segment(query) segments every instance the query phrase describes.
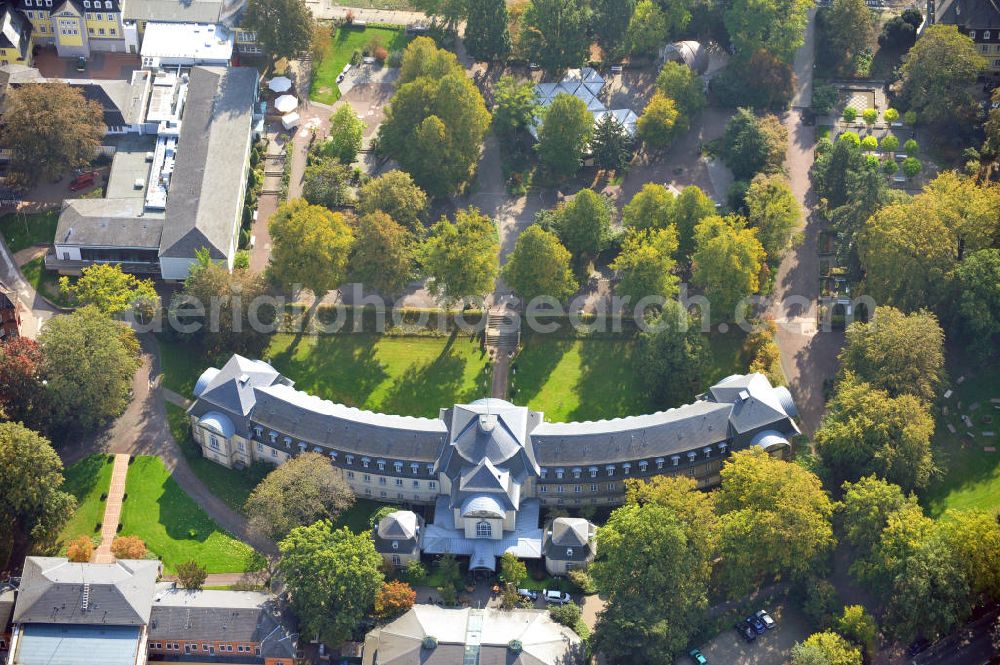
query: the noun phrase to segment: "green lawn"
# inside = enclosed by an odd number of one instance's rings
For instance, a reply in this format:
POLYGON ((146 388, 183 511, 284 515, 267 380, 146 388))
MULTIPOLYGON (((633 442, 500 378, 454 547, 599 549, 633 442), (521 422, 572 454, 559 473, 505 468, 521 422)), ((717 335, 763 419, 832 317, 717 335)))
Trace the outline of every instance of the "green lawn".
MULTIPOLYGON (((578 339, 541 335, 525 335, 523 349, 517 358, 512 383, 516 390, 512 401, 544 412, 547 420, 556 422, 605 419, 651 412, 669 405, 653 405, 643 390, 639 377, 638 342, 633 338, 588 338, 578 339)), ((746 371, 747 362, 740 354, 744 336, 738 334, 714 335, 710 338, 711 365, 703 383, 705 388, 727 375, 746 371)))
POLYGON ((417 11, 409 0, 332 0, 332 5, 353 8, 412 11, 417 11))
POLYGON ((193 559, 210 573, 241 572, 246 570, 253 552, 252 548, 223 531, 175 481, 159 457, 138 456, 130 466, 126 484, 126 497, 122 514, 122 535, 135 535, 144 540, 148 549, 162 561, 168 574, 173 572, 180 563, 193 559))
POLYGON ((378 38, 389 52, 404 49, 409 39, 401 27, 397 30, 379 27, 370 27, 362 30, 342 27, 337 29, 333 36, 333 44, 327 56, 321 60, 314 70, 310 93, 310 100, 331 104, 337 101, 341 94, 335 79, 350 61, 354 50, 363 51, 373 39, 378 38))
POLYGON ((160 353, 160 369, 162 376, 162 385, 184 397, 189 399, 193 398, 193 392, 195 384, 198 378, 212 363, 201 356, 197 348, 192 345, 170 340, 159 334, 157 340, 160 353))
POLYGON ((367 532, 370 528, 370 518, 373 513, 388 504, 378 502, 368 499, 358 497, 350 508, 339 516, 334 525, 337 529, 346 525, 352 532, 357 533, 367 532))
POLYGON ((925 505, 934 517, 950 508, 959 509, 980 508, 1000 514, 1000 452, 985 452, 984 447, 1000 448, 998 436, 984 437, 983 432, 1000 432, 1000 409, 994 409, 990 399, 1000 398, 1000 368, 983 366, 972 369, 952 369, 953 394, 949 400, 941 400, 941 406, 947 406, 950 413, 946 416, 939 413, 933 448, 936 464, 944 470, 942 476, 934 481, 923 497, 925 505), (971 430, 961 421, 961 414, 969 415, 975 425, 971 430), (955 381, 964 374, 967 380, 956 386, 955 381), (947 427, 950 422, 956 429, 956 434, 951 434, 947 427), (974 411, 969 411, 969 406, 977 402, 981 405, 974 411), (967 437, 969 431, 975 433, 975 438, 967 437), (957 408, 961 401, 962 409, 957 408))
POLYGON ((12 253, 34 245, 48 245, 53 242, 59 215, 57 209, 45 212, 28 214, 8 214, 0 217, 0 231, 12 253))
POLYGON ((385 337, 372 334, 354 334, 302 337, 294 347, 295 335, 280 334, 274 336, 267 353, 274 367, 295 381, 297 388, 332 401, 370 410, 413 416, 436 417, 440 407, 473 400, 488 394, 491 375, 485 369, 487 360, 478 340, 467 336, 435 337, 385 337))
POLYGON ((99 530, 95 527, 102 521, 106 503, 100 497, 107 494, 109 488, 113 466, 113 455, 94 454, 65 469, 65 482, 62 488, 76 497, 78 504, 76 510, 71 518, 62 529, 59 540, 65 543, 80 535, 99 537, 99 530))
POLYGON ((39 257, 21 266, 21 271, 25 278, 36 291, 53 303, 60 306, 68 307, 73 305, 72 299, 63 294, 60 289, 59 282, 60 276, 55 272, 46 270, 44 266, 44 257, 39 257))
POLYGON ((200 448, 193 439, 187 417, 183 409, 171 403, 165 403, 171 432, 181 449, 184 456, 195 474, 211 489, 213 493, 225 502, 235 511, 241 512, 248 496, 272 467, 265 464, 256 464, 247 469, 241 470, 229 469, 204 457, 200 448))

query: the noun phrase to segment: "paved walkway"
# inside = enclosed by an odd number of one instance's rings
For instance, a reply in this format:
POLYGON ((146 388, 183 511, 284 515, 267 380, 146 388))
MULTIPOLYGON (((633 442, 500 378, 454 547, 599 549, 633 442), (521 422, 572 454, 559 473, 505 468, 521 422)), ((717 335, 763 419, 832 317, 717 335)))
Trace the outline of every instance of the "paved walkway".
POLYGON ((18 268, 16 260, 0 234, 0 285, 15 292, 21 306, 21 335, 27 338, 36 339, 44 323, 52 316, 58 313, 56 309, 35 292, 34 288, 26 281, 18 268))
POLYGON ((94 563, 113 563, 115 558, 111 550, 112 543, 117 534, 117 529, 120 519, 130 458, 128 454, 120 453, 115 455, 110 485, 104 511, 101 534, 102 540, 94 555, 94 563))

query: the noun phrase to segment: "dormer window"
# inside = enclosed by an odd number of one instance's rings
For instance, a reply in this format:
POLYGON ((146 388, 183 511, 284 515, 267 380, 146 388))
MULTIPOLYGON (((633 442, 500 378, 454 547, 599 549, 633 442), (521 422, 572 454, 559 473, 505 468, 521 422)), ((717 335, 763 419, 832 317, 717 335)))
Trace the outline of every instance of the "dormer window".
POLYGON ((721 455, 725 455, 726 452, 728 447, 728 444, 724 443, 720 443, 718 447, 719 447, 720 453, 721 455))
POLYGON ((623 472, 625 475, 629 475, 631 467, 631 463, 625 463, 621 466, 623 466, 623 472))
POLYGON ((548 469, 546 468, 541 468, 540 473, 540 477, 543 479, 547 478, 548 473, 548 469))
POLYGON ((969 37, 974 40, 975 40, 976 36, 976 32, 975 30, 971 30, 969 33, 969 37))
POLYGON ((983 36, 984 40, 989 40, 991 37, 991 31, 987 30, 986 32, 985 30, 983 36))
POLYGON ((581 476, 582 470, 579 468, 574 468, 573 470, 573 474, 575 479, 579 479, 581 476))
POLYGON ((307 445, 305 442, 299 442, 298 445, 299 450, 303 453, 306 451, 307 445))
POLYGON ((361 460, 362 464, 364 468, 368 468, 370 463, 370 458, 366 457, 362 457, 361 460))
POLYGON ((283 439, 284 444, 286 448, 290 447, 292 441, 291 437, 287 436, 286 435, 283 439))
POLYGON ((703 449, 706 458, 710 458, 712 450, 709 446, 703 449))
POLYGON ((679 466, 680 456, 676 455, 672 455, 674 456, 671 456, 672 465, 675 466, 679 466))
POLYGON ((664 458, 657 458, 656 460, 657 468, 658 470, 662 470, 663 467, 665 462, 664 458))
POLYGON ((397 474, 402 472, 402 462, 398 461, 394 463, 394 467, 397 474))
POLYGON ((692 451, 691 451, 687 453, 687 456, 690 462, 694 462, 696 458, 696 452, 692 451))
POLYGON ((599 471, 598 467, 593 467, 593 466, 589 468, 590 477, 592 478, 596 478, 599 471))
POLYGON ((337 452, 332 450, 329 454, 331 461, 335 462, 337 459, 337 452))
POLYGON ((352 465, 354 460, 354 456, 350 454, 346 454, 348 455, 345 455, 345 460, 348 465, 352 465))
POLYGON ((639 464, 640 471, 644 473, 647 471, 648 466, 648 462, 646 461, 640 461, 639 464))
POLYGON ((614 471, 615 469, 614 465, 609 465, 606 467, 607 475, 610 477, 614 475, 614 471))
POLYGON ((258 438, 262 437, 262 433, 263 433, 262 427, 258 425, 254 427, 254 431, 257 438, 258 438))
POLYGON ((272 444, 276 443, 277 437, 277 433, 273 431, 269 432, 269 437, 272 444))
POLYGON ((556 478, 558 479, 562 479, 564 475, 564 470, 560 468, 561 469, 556 469, 556 478))
POLYGON ((433 474, 434 470, 434 466, 433 462, 426 465, 428 475, 429 475, 433 474))
POLYGON ((380 459, 378 460, 377 461, 377 466, 380 471, 384 471, 385 469, 385 460, 380 459))
POLYGON ((415 463, 413 463, 409 466, 411 466, 411 470, 414 475, 418 473, 419 468, 419 464, 415 463))
POLYGON ((111 0, 106 0, 105 4, 105 8, 108 9, 112 9, 113 6, 111 0))

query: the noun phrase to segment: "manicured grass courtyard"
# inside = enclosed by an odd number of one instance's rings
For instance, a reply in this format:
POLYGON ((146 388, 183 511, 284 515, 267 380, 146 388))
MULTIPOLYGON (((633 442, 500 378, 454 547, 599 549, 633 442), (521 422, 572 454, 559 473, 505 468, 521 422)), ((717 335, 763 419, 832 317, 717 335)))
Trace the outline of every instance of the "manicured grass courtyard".
POLYGON ((932 483, 922 498, 931 515, 938 516, 948 509, 964 509, 979 508, 1000 514, 1000 451, 1000 438, 983 436, 984 432, 1000 432, 1000 409, 995 409, 991 399, 1000 399, 1000 368, 985 366, 967 366, 961 369, 951 369, 953 393, 950 399, 942 400, 941 405, 949 407, 948 415, 939 414, 933 444, 934 461, 942 470, 942 475, 932 483), (961 420, 962 413, 968 415, 975 425, 970 429, 961 420), (963 374, 967 379, 956 386, 955 381, 963 374), (953 435, 947 427, 950 422, 957 430, 953 435), (976 403, 980 405, 971 412, 969 407, 976 403), (986 452, 987 447, 995 448, 993 452, 986 452), (975 437, 969 437, 967 432, 973 433, 975 437))
POLYGON ((139 456, 130 464, 126 484, 126 499, 123 505, 121 535, 138 535, 146 544, 148 549, 162 561, 168 574, 173 573, 179 564, 193 559, 210 573, 243 572, 247 570, 253 551, 251 547, 223 531, 175 481, 159 457, 139 456))
POLYGON ((77 500, 77 509, 61 531, 59 539, 64 545, 76 537, 82 535, 99 538, 99 529, 95 528, 102 521, 106 502, 100 498, 108 492, 113 468, 113 455, 94 454, 65 469, 65 482, 62 489, 72 494, 77 500))
POLYGON ((394 29, 379 27, 370 27, 363 29, 340 27, 334 32, 332 46, 329 52, 314 69, 310 93, 310 100, 332 105, 342 95, 335 79, 350 61, 355 50, 363 51, 373 39, 378 38, 389 53, 404 49, 409 40, 402 28, 394 29))
POLYGON ((34 245, 47 245, 52 243, 58 221, 58 210, 50 210, 45 212, 28 214, 18 214, 12 213, 0 217, 0 231, 12 253, 34 245))
POLYGON ((204 358, 194 345, 171 340, 159 334, 157 340, 160 353, 160 369, 162 376, 161 384, 167 388, 186 398, 191 399, 197 379, 212 363, 204 358))
MULTIPOLYGON (((524 346, 516 361, 516 369, 511 378, 515 391, 512 401, 544 412, 548 421, 573 421, 605 419, 650 412, 677 405, 653 404, 643 389, 639 376, 638 341, 633 338, 569 338, 550 335, 527 335, 524 339, 524 346)), ((746 372, 747 362, 741 351, 744 339, 742 333, 709 336, 711 364, 702 385, 704 389, 728 374, 746 372)))
POLYGON ((491 376, 485 369, 487 359, 477 339, 460 335, 445 337, 405 337, 352 334, 302 337, 295 346, 295 335, 275 335, 267 352, 274 367, 295 381, 297 388, 333 401, 365 409, 410 416, 436 417, 440 407, 473 400, 488 394, 491 376))
MULTIPOLYGON (((59 284, 60 276, 55 272, 46 270, 44 266, 44 257, 38 257, 20 267, 23 275, 35 290, 54 304, 65 307, 73 306, 73 300, 61 292, 59 284)), ((76 279, 71 276, 71 280, 76 279)))

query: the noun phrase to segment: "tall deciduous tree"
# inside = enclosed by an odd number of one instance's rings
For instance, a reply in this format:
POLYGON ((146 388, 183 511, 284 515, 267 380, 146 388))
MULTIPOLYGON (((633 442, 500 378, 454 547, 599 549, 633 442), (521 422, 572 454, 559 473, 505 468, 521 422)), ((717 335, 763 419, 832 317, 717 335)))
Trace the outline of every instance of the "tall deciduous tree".
POLYGON ((505 281, 526 303, 539 296, 549 296, 561 301, 571 295, 578 287, 571 268, 571 254, 562 244, 554 233, 544 230, 538 225, 531 225, 518 238, 515 247, 503 268, 502 274, 505 281))
POLYGON ((583 189, 568 203, 558 210, 556 225, 559 238, 578 262, 587 262, 604 249, 609 238, 612 213, 612 206, 609 200, 590 189, 583 189))
POLYGON ((963 570, 971 591, 980 601, 1000 599, 1000 524, 992 513, 982 509, 956 510, 952 509, 947 511, 936 526, 938 533, 948 547, 956 556, 963 570))
POLYGON ((658 90, 654 93, 637 122, 637 134, 639 138, 652 147, 657 149, 668 147, 675 135, 675 129, 679 121, 679 113, 673 100, 658 90))
POLYGON ((627 227, 637 229, 660 229, 667 228, 674 220, 674 214, 675 196, 664 186, 658 183, 646 182, 641 190, 634 195, 628 204, 624 206, 622 213, 622 223, 627 227))
POLYGON ((588 32, 590 20, 590 10, 586 0, 532 0, 523 15, 523 28, 521 38, 525 49, 530 59, 546 70, 552 72, 567 68, 578 67, 587 60, 590 43, 588 32))
POLYGON ((558 94, 545 111, 542 125, 539 129, 537 149, 541 163, 553 176, 561 178, 573 176, 580 167, 581 159, 591 137, 593 129, 593 117, 582 100, 572 95, 558 94))
POLYGON ((335 530, 329 521, 321 521, 311 525, 296 528, 278 544, 282 556, 278 566, 285 579, 303 634, 319 636, 326 643, 339 644, 348 638, 357 623, 371 612, 384 579, 381 570, 382 558, 376 551, 369 533, 354 534, 346 527, 335 530))
POLYGON ((866 558, 878 543, 890 515, 909 506, 916 507, 916 497, 912 495, 905 495, 900 487, 874 475, 860 478, 857 482, 844 482, 843 487, 843 496, 837 508, 837 521, 839 532, 843 539, 855 549, 861 559, 866 558))
POLYGON ((375 599, 374 607, 375 615, 385 621, 389 621, 400 616, 408 611, 414 604, 416 600, 416 591, 406 582, 393 580, 393 581, 384 582, 375 599))
POLYGON ((131 328, 112 320, 93 306, 85 306, 70 314, 52 318, 43 329, 39 339, 45 360, 49 391, 57 420, 69 429, 92 430, 109 419, 122 413, 128 404, 134 375, 139 366, 139 344, 131 328))
POLYGON ((686 261, 695 249, 695 229, 698 223, 705 218, 716 214, 716 209, 714 201, 698 187, 693 184, 684 188, 675 200, 673 210, 673 220, 678 231, 679 242, 678 255, 678 261, 686 261))
POLYGON ((621 279, 615 288, 617 293, 631 298, 631 302, 635 303, 650 295, 668 300, 678 294, 678 278, 673 272, 676 263, 673 257, 676 252, 678 244, 676 229, 672 225, 665 228, 640 231, 630 229, 625 235, 621 251, 609 267, 621 273, 621 279))
POLYGON ((802 209, 791 189, 788 181, 784 176, 775 174, 758 174, 752 181, 744 197, 749 225, 758 230, 758 236, 770 262, 776 264, 784 250, 788 247, 802 220, 802 209))
POLYGON ((31 84, 10 88, 5 99, 4 125, 0 134, 3 145, 11 149, 11 166, 20 178, 31 184, 37 182, 40 177, 56 178, 75 168, 83 168, 94 158, 106 131, 101 107, 98 102, 86 99, 79 89, 62 82, 54 81, 41 84, 31 84))
POLYGON ((74 497, 61 489, 63 484, 62 463, 48 440, 39 434, 17 423, 0 423, 0 495, 0 537, 7 544, 28 539, 40 543, 49 543, 71 516, 76 506, 74 497))
POLYGON ((398 170, 392 170, 369 180, 362 185, 359 190, 357 212, 362 216, 378 211, 384 212, 395 221, 418 235, 423 229, 421 219, 427 208, 427 197, 423 190, 415 184, 409 174, 398 170))
POLYGON ((813 4, 810 0, 734 0, 727 4, 724 14, 724 23, 737 56, 748 57, 759 49, 765 49, 786 62, 790 62, 796 49, 803 43, 808 19, 808 13, 813 4))
POLYGON ((656 80, 656 88, 675 102, 679 111, 678 126, 682 129, 687 129, 692 119, 698 116, 706 104, 706 100, 703 82, 693 69, 680 62, 668 61, 663 66, 656 80))
POLYGON ((479 157, 481 144, 492 120, 479 91, 457 62, 454 55, 437 48, 429 38, 417 37, 406 49, 401 67, 400 86, 386 110, 386 117, 379 129, 379 150, 398 160, 400 164, 426 192, 436 197, 445 196, 461 188, 471 176, 479 157))
POLYGON ((626 167, 632 156, 632 140, 623 125, 610 114, 605 114, 598 122, 594 124, 593 133, 590 143, 590 149, 596 165, 602 169, 620 171, 626 167))
POLYGON ((323 143, 322 150, 323 154, 334 157, 344 164, 349 164, 354 162, 362 147, 365 124, 357 115, 349 104, 345 103, 330 117, 329 138, 323 143))
POLYGON ((855 73, 855 62, 858 55, 872 46, 876 19, 875 14, 863 0, 834 0, 827 10, 822 10, 821 46, 818 53, 844 75, 851 75, 855 73))
POLYGON ((454 224, 443 217, 431 230, 431 234, 423 246, 423 267, 429 278, 428 290, 447 304, 460 303, 470 298, 479 298, 493 289, 495 279, 499 271, 499 243, 495 223, 473 207, 457 211, 454 224))
POLYGON ((509 75, 504 75, 499 79, 494 94, 493 125, 498 134, 505 137, 512 138, 534 124, 539 108, 533 82, 529 80, 519 80, 509 75))
POLYGON ((250 0, 247 6, 242 26, 256 34, 258 42, 266 53, 275 61, 284 58, 293 58, 308 51, 312 43, 314 23, 312 15, 304 0, 250 0))
POLYGON ((821 662, 827 665, 862 665, 862 655, 860 649, 853 645, 840 635, 831 631, 825 631, 810 635, 804 642, 796 644, 792 650, 792 665, 816 665, 821 662), (818 656, 823 660, 817 660, 818 656))
POLYGON ((366 285, 387 297, 398 296, 414 276, 414 264, 415 248, 412 235, 384 212, 376 211, 360 217, 354 224, 355 241, 349 263, 350 278, 366 285))
POLYGON ((63 292, 75 298, 78 303, 95 305, 101 312, 111 316, 130 310, 148 313, 158 307, 159 299, 152 280, 138 278, 130 274, 123 273, 119 265, 105 264, 94 264, 83 268, 80 278, 71 284, 66 276, 60 279, 60 287, 63 292))
POLYGON ((273 243, 269 269, 276 279, 288 288, 301 285, 313 292, 318 301, 329 291, 341 285, 346 279, 349 254, 354 242, 353 233, 344 216, 317 205, 310 205, 300 198, 282 205, 270 219, 269 228, 273 243))
POLYGON ((787 131, 774 115, 756 116, 750 109, 740 108, 727 124, 723 141, 722 157, 737 178, 749 179, 760 172, 774 172, 779 170, 783 162, 787 145, 787 131))
POLYGON ((953 25, 934 24, 927 27, 915 45, 904 57, 900 73, 903 86, 903 94, 908 101, 910 110, 915 111, 922 122, 933 124, 943 124, 957 120, 969 120, 968 115, 974 112, 975 103, 971 90, 976 79, 986 66, 987 61, 978 51, 972 39, 953 25))
POLYGON ((705 339, 695 321, 679 302, 668 301, 651 329, 642 334, 640 344, 640 377, 654 404, 663 408, 668 408, 686 403, 692 395, 705 387, 702 383, 709 358, 705 339))
POLYGON ((828 410, 815 436, 817 449, 835 481, 854 480, 872 473, 907 490, 925 487, 934 468, 930 444, 935 424, 925 404, 918 398, 908 394, 894 397, 848 374, 838 384, 837 393, 828 405, 828 410))
POLYGON ((512 48, 511 38, 508 29, 509 19, 507 9, 506 0, 468 0, 468 19, 464 35, 464 44, 468 53, 478 61, 503 61, 510 55, 512 48))
POLYGON ((296 527, 310 525, 322 519, 333 520, 354 503, 354 493, 324 455, 307 451, 287 461, 270 472, 254 489, 246 501, 244 508, 251 528, 266 537, 275 540, 283 538, 296 527))
POLYGON ((957 283, 960 293, 957 305, 958 315, 965 338, 969 340, 974 350, 983 358, 995 353, 996 348, 993 344, 993 340, 1000 331, 1000 249, 984 249, 969 254, 956 270, 957 283))
POLYGON ((939 387, 944 379, 944 334, 935 316, 924 310, 907 315, 890 306, 877 307, 870 323, 854 322, 847 328, 845 347, 841 352, 840 359, 843 370, 852 372, 860 379, 895 396, 912 394, 930 403, 934 401, 939 387))
POLYGON ((741 299, 756 293, 759 289, 761 271, 764 265, 766 255, 754 229, 747 228, 743 218, 732 216, 724 218, 715 215, 702 219, 695 228, 695 250, 692 255, 693 283, 703 288, 710 301, 713 320, 734 320, 741 299))
POLYGON ((636 0, 592 0, 591 29, 605 56, 604 60, 608 62, 617 60, 625 53, 626 35, 636 4, 636 0))
POLYGON ((665 40, 667 35, 667 18, 660 6, 652 0, 639 0, 633 12, 626 34, 627 47, 630 54, 638 56, 652 56, 665 40))
POLYGON ((802 576, 814 570, 825 558, 835 543, 830 522, 834 506, 822 488, 819 478, 801 466, 773 458, 759 448, 735 452, 725 463, 721 472, 722 485, 717 494, 717 510, 720 516, 722 565, 719 574, 720 586, 735 598, 750 590, 767 575, 790 574, 793 578, 802 576))
POLYGON ((469 16, 469 7, 471 0, 413 0, 413 6, 417 9, 422 11, 429 17, 435 17, 441 19, 449 29, 454 29, 458 22, 469 16))
POLYGON ((46 367, 41 348, 36 341, 25 337, 17 337, 0 345, 0 419, 20 423, 36 431, 47 431, 51 423, 52 404, 46 386, 46 367))
POLYGON ((305 169, 303 180, 302 196, 308 203, 330 209, 338 208, 347 204, 351 201, 351 191, 349 186, 351 178, 351 173, 348 167, 335 158, 327 157, 320 157, 313 160, 305 169))

